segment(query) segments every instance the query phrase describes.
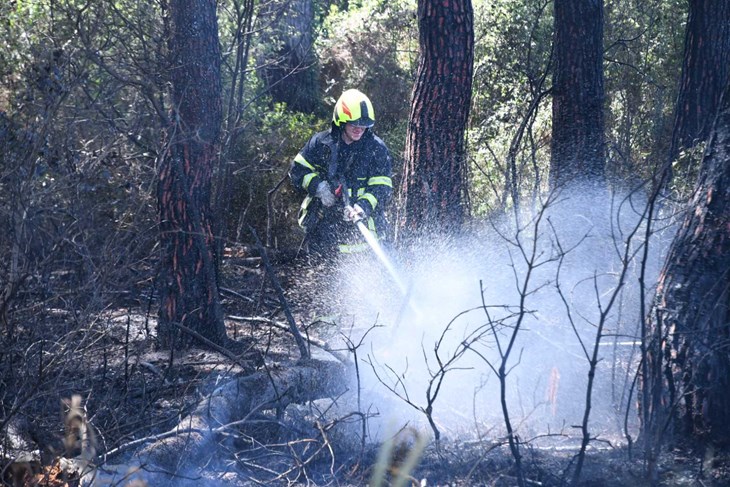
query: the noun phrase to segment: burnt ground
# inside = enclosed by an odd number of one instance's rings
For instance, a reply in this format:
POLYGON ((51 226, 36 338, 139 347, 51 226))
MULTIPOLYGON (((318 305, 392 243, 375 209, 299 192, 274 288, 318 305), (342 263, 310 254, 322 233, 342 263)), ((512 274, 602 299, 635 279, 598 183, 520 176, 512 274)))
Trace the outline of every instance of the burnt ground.
MULTIPOLYGON (((80 393, 95 434, 96 461, 103 472, 108 465, 135 465, 153 470, 152 466, 138 463, 136 454, 159 434, 170 430, 222 382, 258 372, 296 366, 300 354, 289 330, 284 306, 288 307, 312 349, 335 348, 338 356, 346 355, 337 325, 325 317, 332 309, 333 301, 326 291, 330 269, 301 258, 272 255, 272 264, 287 299, 282 304, 258 254, 244 248, 229 252, 222 266, 222 296, 230 338, 251 346, 234 354, 208 347, 194 347, 181 354, 158 349, 154 336, 154 301, 142 299, 110 308, 92 318, 61 309, 31 309, 53 339, 37 344, 28 343, 35 335, 31 329, 18 329, 19 338, 4 348, 5 359, 16 364, 16 377, 4 378, 1 398, 7 411, 2 448, 6 485, 79 486, 78 475, 59 469, 59 459, 63 456, 64 414, 58 399, 80 393), (28 467, 12 478, 8 458, 28 467)), ((355 388, 349 378, 348 393, 276 410, 256 410, 217 436, 203 456, 172 471, 145 477, 149 485, 222 485, 363 486, 374 476, 381 445, 362 434, 375 411, 359 411, 352 400, 355 388)), ((382 477, 390 483, 411 453, 418 459, 405 485, 452 486, 518 486, 515 462, 503 438, 450 437, 435 444, 430 431, 408 426, 397 434, 393 454, 382 477), (421 440, 426 441, 423 453, 416 453, 421 440)), ((730 458, 725 451, 686 447, 663 452, 660 462, 658 486, 730 486, 730 458)), ((588 450, 579 486, 649 486, 640 449, 595 441, 588 450)), ((538 447, 527 438, 520 447, 525 486, 560 486, 570 484, 576 448, 538 447)), ((131 481, 100 481, 97 485, 133 485, 131 481)))

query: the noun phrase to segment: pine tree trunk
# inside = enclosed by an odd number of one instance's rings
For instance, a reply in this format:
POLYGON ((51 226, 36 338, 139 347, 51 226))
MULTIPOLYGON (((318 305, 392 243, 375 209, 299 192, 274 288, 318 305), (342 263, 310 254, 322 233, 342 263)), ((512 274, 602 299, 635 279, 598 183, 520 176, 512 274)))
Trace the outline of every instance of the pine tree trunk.
POLYGON ((675 120, 669 157, 669 161, 675 161, 682 149, 690 148, 707 139, 718 108, 721 94, 727 82, 730 71, 730 2, 711 0, 691 0, 686 28, 683 66, 675 112, 675 120))
POLYGON ((560 188, 568 184, 586 182, 603 184, 604 178, 604 102, 603 49, 603 0, 555 0, 554 24, 555 28, 555 59, 553 81, 552 133, 551 150, 550 177, 551 189, 560 188))
POLYGON ((420 53, 407 134, 404 174, 402 183, 399 225, 404 234, 416 233, 416 229, 450 230, 462 223, 466 211, 465 202, 467 163, 464 139, 471 99, 473 66, 473 12, 470 0, 457 0, 449 2, 434 0, 419 0, 418 7, 420 42, 420 53))
POLYGON ((678 410, 664 411, 673 414, 679 435, 707 439, 726 445, 730 439, 730 85, 727 86, 722 107, 703 159, 696 191, 684 221, 675 238, 660 276, 655 313, 651 322, 653 336, 664 338, 660 345, 650 348, 648 359, 651 364, 661 363, 663 367, 654 367, 654 375, 649 378, 650 383, 663 385, 664 399, 661 404, 665 409, 677 403, 678 410))
POLYGON ((176 325, 187 327, 217 343, 222 343, 226 336, 218 291, 210 208, 212 170, 217 155, 222 118, 221 103, 220 57, 215 0, 173 0, 170 4, 171 27, 172 89, 173 116, 168 135, 168 150, 160 164, 158 179, 158 203, 160 218, 162 256, 158 288, 160 302, 158 337, 164 346, 186 346, 190 340, 176 325))

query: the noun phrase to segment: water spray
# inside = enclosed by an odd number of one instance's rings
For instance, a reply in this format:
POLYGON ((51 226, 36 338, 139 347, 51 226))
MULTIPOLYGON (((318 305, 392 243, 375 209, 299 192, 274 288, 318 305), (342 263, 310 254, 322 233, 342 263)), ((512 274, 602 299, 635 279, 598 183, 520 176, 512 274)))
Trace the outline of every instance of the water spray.
POLYGON ((416 308, 414 303, 410 299, 410 288, 405 283, 396 270, 391 260, 374 234, 365 225, 363 216, 354 209, 350 201, 348 188, 342 182, 336 190, 341 191, 347 215, 355 215, 349 220, 354 223, 365 240, 381 263, 388 272, 395 283, 398 287, 405 300, 404 306, 406 303, 417 316, 421 315, 420 311, 416 308))
MULTIPOLYGON (((386 253, 378 240, 366 226, 361 217, 354 222, 368 244, 388 272, 400 291, 404 298, 403 308, 407 305, 415 314, 420 319, 421 313, 410 298, 410 294, 411 288, 405 284, 398 274, 392 262, 386 253)), ((399 317, 396 321, 396 325, 399 323, 403 313, 399 313, 399 317)))

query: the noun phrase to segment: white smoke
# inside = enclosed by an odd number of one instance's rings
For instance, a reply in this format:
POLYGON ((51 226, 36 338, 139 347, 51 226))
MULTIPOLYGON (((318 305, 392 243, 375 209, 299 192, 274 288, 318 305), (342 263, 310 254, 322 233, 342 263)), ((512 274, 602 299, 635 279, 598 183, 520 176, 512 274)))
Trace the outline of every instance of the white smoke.
MULTIPOLYGON (((636 420, 633 403, 627 399, 639 357, 638 345, 641 313, 638 277, 643 268, 648 285, 655 283, 667 238, 655 233, 649 241, 649 258, 643 262, 646 201, 639 196, 614 198, 612 204, 585 191, 561 197, 520 217, 520 221, 491 222, 467 236, 445 240, 425 238, 394 260, 409 290, 407 300, 376 259, 341 266, 337 292, 345 306, 340 308, 340 328, 354 344, 366 337, 358 352, 364 410, 378 410, 381 421, 371 420, 371 435, 376 437, 385 425, 417 424, 424 432, 431 432, 422 409, 428 406, 428 389, 430 384, 434 421, 443 437, 499 437, 505 432, 498 379, 495 372, 518 324, 514 345, 507 361, 506 400, 512 424, 523 439, 557 431, 576 436, 585 410, 589 364, 599 324, 604 323, 592 400, 591 432, 620 442, 628 406, 629 429, 635 437, 636 420), (448 366, 437 394, 438 372, 444 363, 448 366)), ((654 289, 645 289, 645 299, 651 299, 654 289)))

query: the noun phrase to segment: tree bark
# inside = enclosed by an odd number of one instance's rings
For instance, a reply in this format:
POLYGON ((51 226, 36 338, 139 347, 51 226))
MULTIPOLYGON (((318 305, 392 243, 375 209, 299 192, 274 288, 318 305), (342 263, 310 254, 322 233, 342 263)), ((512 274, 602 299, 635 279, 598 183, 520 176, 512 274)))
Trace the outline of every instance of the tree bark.
POLYGON ((656 340, 647 357, 651 364, 663 364, 653 367, 654 374, 648 379, 653 385, 661 384, 664 401, 654 403, 664 409, 651 411, 656 419, 663 413, 672 415, 678 434, 725 444, 730 440, 730 158, 730 83, 723 94, 722 106, 703 158, 696 190, 685 218, 672 244, 659 280, 655 309, 650 329, 656 340))
POLYGON ((554 0, 555 58, 553 80, 552 135, 551 147, 550 184, 552 189, 561 188, 568 184, 590 183, 603 185, 605 176, 604 119, 603 32, 603 0, 554 0))
POLYGON ((172 0, 170 4, 170 48, 172 60, 172 92, 173 114, 168 136, 168 149, 161 162, 158 175, 158 204, 160 219, 162 257, 158 287, 160 302, 158 336, 163 346, 186 346, 190 341, 175 324, 184 325, 220 345, 226 337, 218 291, 214 241, 211 229, 211 182, 213 167, 218 151, 222 118, 221 103, 220 57, 215 0, 172 0))
POLYGON ((405 163, 401 191, 399 226, 404 234, 414 234, 417 229, 440 230, 452 230, 461 224, 465 215, 467 160, 464 140, 471 101, 474 41, 472 4, 470 0, 441 1, 437 0, 419 0, 418 7, 420 52, 416 80, 413 91, 405 151, 405 163))
POLYGON ((730 2, 711 0, 690 0, 685 36, 684 58, 678 95, 675 110, 675 118, 669 157, 670 162, 677 159, 681 150, 691 148, 708 138, 730 70, 730 2))

